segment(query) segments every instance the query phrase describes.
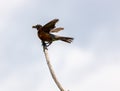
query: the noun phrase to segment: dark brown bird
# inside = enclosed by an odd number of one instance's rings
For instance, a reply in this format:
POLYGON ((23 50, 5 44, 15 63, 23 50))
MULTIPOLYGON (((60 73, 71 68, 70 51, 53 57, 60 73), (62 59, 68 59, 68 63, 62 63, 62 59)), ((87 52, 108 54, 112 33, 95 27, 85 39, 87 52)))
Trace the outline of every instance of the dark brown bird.
POLYGON ((60 20, 57 19, 53 19, 53 20, 49 22, 43 26, 38 24, 32 27, 32 28, 36 28, 38 31, 38 36, 41 40, 43 45, 44 46, 48 47, 53 41, 60 40, 65 42, 70 43, 72 42, 73 38, 69 37, 65 37, 52 34, 50 33, 53 32, 58 32, 64 29, 64 28, 61 27, 55 28, 55 24, 60 20))

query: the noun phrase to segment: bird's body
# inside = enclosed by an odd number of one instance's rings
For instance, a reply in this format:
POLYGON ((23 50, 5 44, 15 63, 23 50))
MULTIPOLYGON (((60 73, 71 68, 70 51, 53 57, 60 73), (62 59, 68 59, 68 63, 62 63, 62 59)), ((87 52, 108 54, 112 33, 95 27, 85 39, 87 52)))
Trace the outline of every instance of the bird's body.
POLYGON ((39 38, 43 41, 52 41, 52 38, 49 33, 47 33, 41 30, 41 32, 39 29, 38 33, 37 33, 39 38))
POLYGON ((57 32, 62 30, 65 28, 58 27, 60 28, 55 28, 55 25, 57 21, 58 23, 58 19, 55 19, 51 21, 50 22, 43 26, 41 25, 36 25, 32 27, 35 28, 38 30, 38 34, 37 32, 39 38, 40 38, 44 46, 49 46, 52 42, 57 40, 61 40, 65 42, 71 43, 73 39, 74 38, 69 37, 65 37, 52 34, 50 33, 53 32, 57 32))

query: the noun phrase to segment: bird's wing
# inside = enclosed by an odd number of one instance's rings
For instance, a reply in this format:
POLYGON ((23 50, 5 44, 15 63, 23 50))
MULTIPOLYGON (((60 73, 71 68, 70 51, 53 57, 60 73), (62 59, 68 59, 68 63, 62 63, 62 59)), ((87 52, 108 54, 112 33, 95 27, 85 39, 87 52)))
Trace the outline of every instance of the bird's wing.
POLYGON ((58 19, 54 19, 52 20, 43 26, 42 29, 43 31, 49 33, 51 29, 54 29, 55 28, 55 24, 60 20, 58 19))
POLYGON ((50 32, 58 32, 62 30, 64 30, 64 28, 60 27, 50 30, 50 32))

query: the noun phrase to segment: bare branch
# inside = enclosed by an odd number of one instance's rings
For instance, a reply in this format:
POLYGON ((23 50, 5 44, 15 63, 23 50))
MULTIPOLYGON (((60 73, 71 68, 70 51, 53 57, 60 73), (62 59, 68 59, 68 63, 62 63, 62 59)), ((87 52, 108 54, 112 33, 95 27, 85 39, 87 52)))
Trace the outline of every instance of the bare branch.
POLYGON ((48 54, 48 49, 47 48, 43 46, 43 49, 45 56, 48 67, 52 77, 57 86, 60 90, 61 91, 66 91, 64 89, 58 80, 53 69, 51 64, 50 61, 48 54))

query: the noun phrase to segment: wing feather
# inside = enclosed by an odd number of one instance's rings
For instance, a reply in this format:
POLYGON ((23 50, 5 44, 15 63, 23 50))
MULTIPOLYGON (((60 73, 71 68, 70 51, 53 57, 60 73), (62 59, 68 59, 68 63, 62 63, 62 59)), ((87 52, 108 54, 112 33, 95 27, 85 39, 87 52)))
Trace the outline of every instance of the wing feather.
POLYGON ((58 32, 62 30, 64 30, 64 28, 60 27, 50 30, 50 32, 58 32))
POLYGON ((58 19, 54 19, 52 20, 43 26, 42 29, 43 31, 49 33, 51 29, 54 29, 55 28, 55 24, 60 20, 58 19))

